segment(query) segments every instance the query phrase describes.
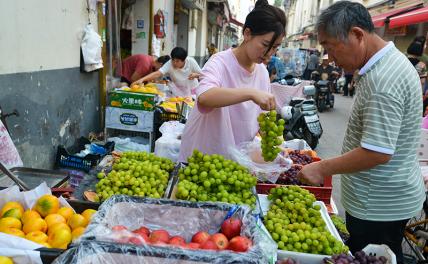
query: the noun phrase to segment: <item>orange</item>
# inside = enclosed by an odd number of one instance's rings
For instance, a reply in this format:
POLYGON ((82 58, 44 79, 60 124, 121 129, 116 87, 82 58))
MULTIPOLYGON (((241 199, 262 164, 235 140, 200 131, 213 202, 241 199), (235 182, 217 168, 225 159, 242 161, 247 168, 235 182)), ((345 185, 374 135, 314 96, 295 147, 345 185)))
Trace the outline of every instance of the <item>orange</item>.
POLYGON ((59 229, 66 229, 70 231, 71 231, 70 227, 65 223, 57 223, 55 224, 54 224, 50 226, 49 226, 47 234, 50 235, 56 230, 59 229))
POLYGON ((21 221, 15 218, 11 217, 5 217, 0 219, 0 229, 7 228, 9 227, 14 228, 21 229, 22 227, 21 221))
POLYGON ((6 228, 0 229, 0 233, 1 232, 12 235, 24 238, 25 236, 24 232, 19 229, 15 228, 7 227, 9 228, 6 228))
POLYGON ((40 231, 45 233, 47 230, 47 224, 44 219, 38 218, 36 218, 31 221, 26 222, 23 227, 23 230, 25 234, 27 234, 33 231, 40 231))
POLYGON ((32 231, 34 232, 30 232, 24 237, 27 239, 37 243, 42 243, 47 242, 48 238, 48 236, 44 233, 40 231, 32 231))
POLYGON ((47 248, 53 248, 46 242, 40 242, 42 243, 38 243, 40 244, 47 248))
POLYGON ((19 220, 21 220, 23 214, 19 208, 12 208, 10 209, 4 213, 2 217, 11 217, 15 218, 19 220))
POLYGON ((37 211, 42 217, 46 217, 47 215, 56 213, 59 209, 60 205, 58 198, 52 195, 47 194, 40 197, 37 201, 33 209, 37 211))
POLYGON ((85 229, 84 227, 78 227, 74 229, 71 234, 72 234, 72 241, 74 241, 78 238, 84 233, 85 229))
POLYGON ((85 210, 80 214, 85 217, 88 222, 88 224, 91 220, 93 216, 97 211, 93 209, 87 209, 85 210))
POLYGON ((24 210, 23 206, 18 202, 14 201, 9 201, 11 202, 7 202, 3 207, 1 211, 1 215, 2 217, 4 213, 13 208, 16 208, 20 210, 22 215, 24 211, 24 210))
POLYGON ((72 208, 66 207, 61 207, 58 211, 57 213, 61 215, 67 220, 75 213, 72 208))
POLYGON ((88 222, 85 217, 84 217, 80 214, 73 214, 75 215, 71 216, 67 223, 71 228, 73 230, 78 227, 86 227, 88 223, 88 222))
POLYGON ((66 220, 62 215, 58 214, 51 214, 47 216, 46 215, 45 220, 47 224, 48 228, 52 225, 58 223, 66 223, 66 220))
POLYGON ((50 245, 54 248, 66 249, 69 243, 71 242, 72 236, 70 231, 66 229, 58 229, 50 235, 49 234, 48 241, 49 245, 50 245))
POLYGON ((24 224, 29 220, 31 220, 37 218, 41 218, 40 214, 37 211, 29 209, 25 211, 21 219, 22 223, 24 224))

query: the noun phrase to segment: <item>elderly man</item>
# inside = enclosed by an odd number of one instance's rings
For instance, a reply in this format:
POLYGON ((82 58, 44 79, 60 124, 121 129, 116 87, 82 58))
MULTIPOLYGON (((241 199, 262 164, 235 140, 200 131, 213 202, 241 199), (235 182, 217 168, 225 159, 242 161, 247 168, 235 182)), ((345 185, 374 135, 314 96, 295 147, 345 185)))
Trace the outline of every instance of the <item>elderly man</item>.
POLYGON ((374 33, 374 28, 370 15, 364 6, 358 3, 346 1, 341 1, 332 5, 320 14, 317 24, 319 42, 326 50, 331 58, 340 67, 349 73, 359 68, 359 74, 356 81, 357 93, 343 144, 342 155, 335 158, 328 159, 305 166, 299 175, 301 180, 313 184, 321 184, 326 175, 341 174, 342 203, 346 211, 346 220, 350 235, 349 246, 352 252, 358 251, 369 243, 386 244, 396 253, 399 264, 402 260, 401 244, 406 223, 421 210, 426 195, 416 153, 419 141, 421 120, 420 110, 422 106, 420 81, 416 70, 405 56, 391 42, 387 43, 374 33))

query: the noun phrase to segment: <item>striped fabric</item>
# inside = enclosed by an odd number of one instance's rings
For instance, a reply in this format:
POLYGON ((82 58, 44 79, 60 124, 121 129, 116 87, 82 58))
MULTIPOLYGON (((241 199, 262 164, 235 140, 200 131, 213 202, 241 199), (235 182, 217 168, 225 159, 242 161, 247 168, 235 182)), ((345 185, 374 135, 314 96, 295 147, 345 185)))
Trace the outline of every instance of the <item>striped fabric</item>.
POLYGON ((360 146, 364 148, 387 154, 392 154, 391 160, 387 163, 366 171, 343 175, 341 179, 342 193, 342 203, 346 211, 353 216, 360 219, 374 221, 391 221, 407 219, 417 214, 421 210, 425 195, 425 190, 417 158, 417 150, 421 127, 421 110, 422 104, 420 80, 415 69, 405 56, 393 46, 388 52, 368 69, 366 73, 360 76, 356 83, 356 97, 343 144, 342 153, 350 151, 360 146))

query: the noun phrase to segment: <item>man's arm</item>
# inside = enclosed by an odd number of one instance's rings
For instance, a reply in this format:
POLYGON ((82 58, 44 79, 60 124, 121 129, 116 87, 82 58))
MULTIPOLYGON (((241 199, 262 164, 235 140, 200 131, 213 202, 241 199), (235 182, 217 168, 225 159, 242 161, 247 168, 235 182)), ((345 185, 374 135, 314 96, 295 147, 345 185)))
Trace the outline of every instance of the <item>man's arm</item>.
POLYGON ((391 159, 391 155, 373 151, 360 147, 337 157, 316 162, 307 165, 303 167, 298 176, 303 182, 316 185, 320 185, 323 181, 324 177, 337 174, 344 174, 367 170, 371 169, 379 165, 387 163, 391 159))
POLYGON ((144 77, 138 80, 133 83, 132 82, 132 86, 134 84, 139 84, 159 78, 163 76, 162 71, 161 73, 158 69, 158 71, 156 71, 147 75, 144 77))

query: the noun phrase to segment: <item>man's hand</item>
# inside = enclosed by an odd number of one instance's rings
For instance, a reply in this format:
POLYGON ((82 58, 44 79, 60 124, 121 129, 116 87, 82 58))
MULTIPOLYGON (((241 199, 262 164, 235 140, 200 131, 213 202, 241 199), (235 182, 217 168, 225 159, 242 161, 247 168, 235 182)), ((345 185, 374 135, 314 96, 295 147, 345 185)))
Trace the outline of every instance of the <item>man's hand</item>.
POLYGON ((142 84, 144 83, 144 79, 143 81, 144 78, 140 78, 142 79, 139 79, 136 81, 132 83, 131 84, 130 86, 142 84))
POLYGON ((196 73, 191 73, 188 77, 189 80, 191 80, 199 78, 200 74, 196 73))
POLYGON ((326 176, 323 167, 322 162, 315 162, 304 166, 297 176, 298 178, 302 183, 311 185, 320 186, 324 181, 324 177, 326 176))

